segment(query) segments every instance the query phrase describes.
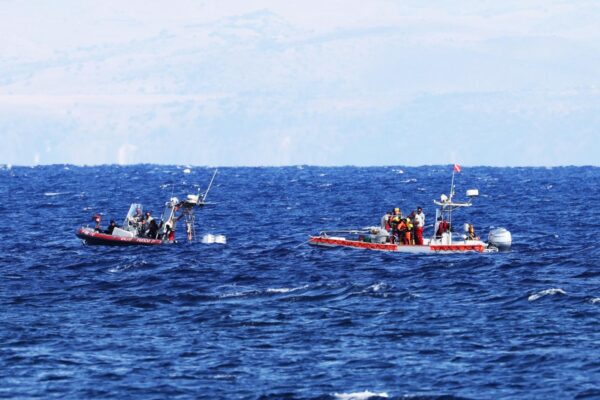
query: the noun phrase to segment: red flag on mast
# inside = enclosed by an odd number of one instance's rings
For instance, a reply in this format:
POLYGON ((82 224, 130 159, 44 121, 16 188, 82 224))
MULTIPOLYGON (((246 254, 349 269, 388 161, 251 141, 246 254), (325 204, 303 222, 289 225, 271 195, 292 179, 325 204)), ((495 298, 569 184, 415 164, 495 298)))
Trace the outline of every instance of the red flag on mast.
POLYGON ((460 173, 461 172, 461 168, 459 164, 454 164, 454 172, 460 173))

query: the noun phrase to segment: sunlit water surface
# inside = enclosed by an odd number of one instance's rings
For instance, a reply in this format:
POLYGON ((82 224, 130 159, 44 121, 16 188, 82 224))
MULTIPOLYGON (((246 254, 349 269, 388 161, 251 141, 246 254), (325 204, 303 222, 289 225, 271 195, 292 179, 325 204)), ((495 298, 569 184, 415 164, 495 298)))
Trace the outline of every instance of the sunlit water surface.
POLYGON ((197 219, 197 241, 188 244, 180 231, 178 245, 119 248, 84 246, 73 233, 96 212, 121 221, 131 202, 140 201, 156 213, 172 194, 181 197, 205 187, 211 175, 211 169, 153 165, 85 167, 61 166, 0 168, 0 189, 3 238, 0 247, 0 398, 211 398, 322 399, 379 397, 404 398, 600 398, 600 252, 598 243, 600 168, 466 168, 456 177, 458 194, 475 187, 482 193, 472 208, 455 215, 459 221, 473 222, 482 236, 493 226, 504 226, 513 233, 513 251, 493 254, 411 255, 347 249, 324 250, 306 245, 307 235, 323 229, 375 226, 383 212, 399 205, 405 212, 422 204, 430 224, 434 218, 433 199, 449 190, 451 167, 390 168, 221 168, 208 198, 218 204, 201 210, 197 219), (227 245, 204 244, 199 241, 204 233, 226 235, 227 245))

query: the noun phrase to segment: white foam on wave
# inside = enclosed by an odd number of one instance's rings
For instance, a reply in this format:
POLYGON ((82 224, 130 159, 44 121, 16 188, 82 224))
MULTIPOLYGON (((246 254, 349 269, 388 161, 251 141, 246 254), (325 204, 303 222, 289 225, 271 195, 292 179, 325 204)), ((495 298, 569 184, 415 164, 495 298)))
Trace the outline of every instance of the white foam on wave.
POLYGON ((231 298, 243 297, 247 296, 254 295, 257 293, 255 290, 239 290, 241 291, 236 291, 225 293, 218 295, 218 297, 222 299, 231 298))
POLYGON ((411 179, 406 179, 399 182, 403 183, 413 183, 417 182, 417 179, 413 178, 409 178, 411 179))
POLYGON ((379 282, 371 285, 359 291, 349 293, 355 295, 369 295, 378 294, 382 293, 383 297, 388 297, 388 293, 386 293, 386 290, 390 288, 390 286, 384 282, 379 282))
POLYGON ((593 298, 588 301, 592 304, 600 304, 600 297, 595 297, 597 298, 593 298))
POLYGON ((385 283, 381 282, 374 284, 367 287, 367 290, 372 290, 373 292, 377 292, 383 288, 385 288, 387 285, 385 283))
POLYGON ((46 192, 45 191, 44 196, 57 196, 62 194, 64 193, 58 192, 46 192))
POLYGON ((125 271, 134 268, 138 267, 142 267, 146 264, 145 260, 140 262, 128 263, 124 264, 120 264, 113 267, 108 270, 109 273, 117 273, 125 271))
POLYGON ((191 169, 189 168, 187 168, 183 170, 184 175, 185 174, 187 174, 191 173, 191 169))
POLYGON ((528 301, 535 301, 545 296, 559 294, 564 295, 568 294, 562 289, 558 288, 551 288, 549 289, 543 290, 534 294, 533 294, 528 297, 528 301))
POLYGON ((304 286, 292 288, 268 288, 266 289, 266 293, 277 293, 277 294, 293 292, 299 290, 305 289, 308 288, 308 285, 304 285, 304 286))
POLYGON ((334 393, 334 398, 342 400, 365 400, 372 397, 389 398, 388 394, 385 392, 381 392, 377 393, 366 390, 362 392, 344 393, 334 393))

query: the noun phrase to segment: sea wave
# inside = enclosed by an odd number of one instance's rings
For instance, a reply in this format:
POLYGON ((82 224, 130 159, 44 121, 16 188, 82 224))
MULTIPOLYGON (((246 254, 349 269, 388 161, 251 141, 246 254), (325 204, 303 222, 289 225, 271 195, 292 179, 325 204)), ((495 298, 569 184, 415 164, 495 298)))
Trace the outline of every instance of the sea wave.
POLYGON ((366 390, 361 392, 341 393, 334 393, 334 398, 341 400, 365 400, 373 398, 389 398, 388 394, 385 392, 371 392, 366 390))
POLYGON ((547 296, 560 295, 564 295, 568 294, 562 289, 558 288, 549 288, 551 289, 546 289, 531 295, 528 297, 528 301, 535 301, 541 298, 547 296))
POLYGON ((194 241, 188 242, 183 228, 176 231, 177 244, 152 247, 84 247, 74 233, 96 213, 121 222, 131 203, 141 203, 157 217, 171 196, 182 198, 208 184, 213 171, 205 167, 157 165, 77 167, 54 166, 18 167, 0 173, 0 211, 9 217, 0 246, 0 309, 1 369, 11 379, 2 381, 2 395, 7 398, 156 398, 333 399, 334 395, 413 398, 592 398, 600 376, 595 352, 599 279, 594 221, 600 219, 600 209, 593 207, 600 184, 600 168, 465 168, 455 176, 457 199, 464 200, 464 189, 476 186, 482 195, 452 215, 453 224, 474 223, 483 238, 493 225, 513 232, 512 250, 487 254, 408 255, 352 249, 325 249, 306 245, 308 235, 324 230, 375 226, 384 212, 399 206, 404 212, 422 204, 427 218, 426 236, 430 238, 435 215, 432 194, 448 193, 452 166, 230 168, 220 169, 207 206, 196 213, 194 241), (202 237, 216 233, 226 235, 226 245, 202 245, 202 237), (398 183, 411 178, 419 183, 398 183))

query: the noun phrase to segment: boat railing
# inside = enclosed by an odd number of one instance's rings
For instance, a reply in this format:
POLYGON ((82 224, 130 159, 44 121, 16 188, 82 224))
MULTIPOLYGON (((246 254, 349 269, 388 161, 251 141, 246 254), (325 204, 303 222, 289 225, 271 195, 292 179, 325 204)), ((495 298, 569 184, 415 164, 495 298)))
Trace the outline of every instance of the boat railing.
POLYGON ((324 236, 328 236, 340 234, 362 234, 370 232, 366 229, 336 229, 332 230, 321 231, 318 235, 324 236))

